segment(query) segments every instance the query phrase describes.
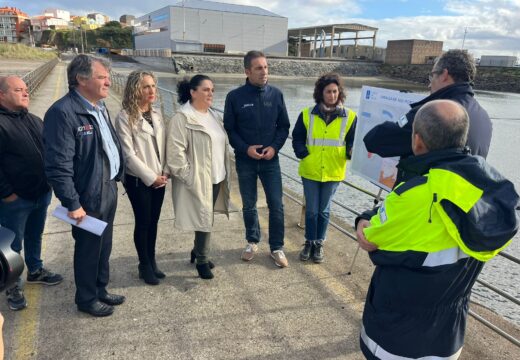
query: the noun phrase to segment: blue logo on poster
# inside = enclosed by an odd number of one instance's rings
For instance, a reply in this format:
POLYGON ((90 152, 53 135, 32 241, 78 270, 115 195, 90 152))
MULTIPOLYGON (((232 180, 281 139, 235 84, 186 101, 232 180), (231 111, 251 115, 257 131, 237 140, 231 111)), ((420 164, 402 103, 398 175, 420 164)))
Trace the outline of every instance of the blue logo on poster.
POLYGON ((370 99, 370 90, 367 90, 366 94, 366 98, 367 100, 370 99))

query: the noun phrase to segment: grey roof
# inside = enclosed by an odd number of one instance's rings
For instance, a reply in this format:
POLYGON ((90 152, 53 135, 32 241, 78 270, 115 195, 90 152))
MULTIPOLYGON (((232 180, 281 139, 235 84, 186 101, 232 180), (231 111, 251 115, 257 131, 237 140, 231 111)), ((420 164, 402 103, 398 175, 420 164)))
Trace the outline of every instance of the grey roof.
MULTIPOLYGON (((262 16, 277 17, 283 17, 279 15, 266 10, 256 6, 252 6, 240 5, 224 3, 209 1, 199 0, 187 0, 183 2, 185 8, 199 9, 215 11, 228 12, 246 14, 262 16)), ((177 7, 183 7, 183 3, 182 1, 172 6, 177 7)))

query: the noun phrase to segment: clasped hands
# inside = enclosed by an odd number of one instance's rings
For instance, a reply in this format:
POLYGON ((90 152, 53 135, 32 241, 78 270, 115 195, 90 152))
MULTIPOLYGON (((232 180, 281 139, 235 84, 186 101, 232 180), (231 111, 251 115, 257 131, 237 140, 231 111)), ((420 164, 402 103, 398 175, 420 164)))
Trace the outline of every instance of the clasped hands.
POLYGON ((271 146, 270 146, 263 148, 260 152, 256 151, 264 146, 262 145, 250 145, 247 150, 247 152, 248 156, 254 159, 259 160, 263 159, 267 160, 271 160, 275 155, 276 154, 276 150, 271 146))

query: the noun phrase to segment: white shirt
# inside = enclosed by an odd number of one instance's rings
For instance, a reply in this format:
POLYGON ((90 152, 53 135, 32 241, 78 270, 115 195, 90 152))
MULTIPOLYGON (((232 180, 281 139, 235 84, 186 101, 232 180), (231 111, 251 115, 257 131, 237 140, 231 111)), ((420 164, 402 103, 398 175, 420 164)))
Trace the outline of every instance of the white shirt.
POLYGON ((222 127, 218 122, 219 120, 214 117, 210 111, 205 113, 197 111, 190 103, 190 106, 197 121, 200 125, 202 125, 211 138, 212 154, 212 183, 217 184, 223 181, 226 176, 225 162, 226 140, 226 135, 222 127))

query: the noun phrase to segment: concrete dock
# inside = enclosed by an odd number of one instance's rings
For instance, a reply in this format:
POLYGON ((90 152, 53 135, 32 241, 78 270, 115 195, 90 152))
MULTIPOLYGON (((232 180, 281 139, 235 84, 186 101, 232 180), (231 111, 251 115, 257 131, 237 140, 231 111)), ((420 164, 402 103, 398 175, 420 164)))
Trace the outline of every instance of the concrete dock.
MULTIPOLYGON (((303 230, 298 227, 301 207, 289 198, 284 198, 286 231, 285 248, 290 267, 278 269, 270 259, 267 241, 262 241, 259 252, 253 261, 247 263, 239 259, 245 242, 237 179, 232 184, 232 202, 235 209, 228 220, 225 216, 216 216, 212 239, 211 259, 216 263, 214 280, 199 279, 195 268, 189 261, 189 253, 193 245, 193 233, 174 229, 170 191, 166 195, 161 215, 157 245, 158 265, 168 276, 157 286, 150 286, 138 279, 137 257, 133 242, 133 213, 123 187, 119 184, 119 203, 115 222, 109 290, 126 296, 127 300, 109 318, 95 318, 78 312, 74 303, 73 252, 74 243, 68 225, 49 215, 59 202, 53 197, 45 232, 42 256, 46 267, 65 276, 62 284, 50 287, 28 284, 24 287, 29 307, 19 312, 10 311, 5 300, 0 300, 0 311, 5 319, 3 331, 6 359, 252 359, 363 359, 358 342, 361 317, 367 288, 373 268, 365 252, 361 251, 352 275, 346 275, 358 244, 333 228, 329 229, 324 263, 301 262, 298 258, 304 239, 303 230)), ((520 349, 470 317, 461 359, 520 359, 520 349)), ((30 111, 42 118, 47 108, 67 92, 66 63, 59 63, 31 99, 30 111)), ((516 337, 520 338, 520 330, 482 307, 472 305, 472 309, 484 315, 516 337)), ((260 189, 259 214, 265 240, 268 214, 263 194, 260 189)), ((113 119, 120 108, 120 99, 112 93, 106 102, 113 119)))

